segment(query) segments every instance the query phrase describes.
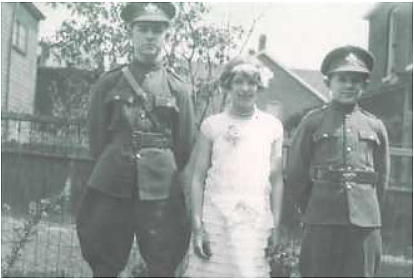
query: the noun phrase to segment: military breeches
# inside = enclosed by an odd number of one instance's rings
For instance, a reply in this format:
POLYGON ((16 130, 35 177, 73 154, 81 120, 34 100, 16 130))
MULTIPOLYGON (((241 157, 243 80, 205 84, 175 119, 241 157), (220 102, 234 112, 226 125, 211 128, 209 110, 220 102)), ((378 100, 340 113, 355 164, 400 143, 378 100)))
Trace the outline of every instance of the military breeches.
POLYGON ((302 277, 374 277, 377 273, 379 269, 381 256, 381 237, 379 228, 363 228, 354 226, 326 225, 306 225, 302 244, 299 267, 302 277))
POLYGON ((92 269, 94 277, 116 277, 124 268, 127 262, 134 238, 136 236, 141 254, 146 263, 148 273, 147 277, 174 277, 174 271, 181 260, 188 246, 189 236, 189 231, 179 214, 185 212, 178 207, 185 204, 168 200, 154 201, 139 201, 112 197, 93 189, 87 189, 78 213, 77 229, 83 256, 92 269))

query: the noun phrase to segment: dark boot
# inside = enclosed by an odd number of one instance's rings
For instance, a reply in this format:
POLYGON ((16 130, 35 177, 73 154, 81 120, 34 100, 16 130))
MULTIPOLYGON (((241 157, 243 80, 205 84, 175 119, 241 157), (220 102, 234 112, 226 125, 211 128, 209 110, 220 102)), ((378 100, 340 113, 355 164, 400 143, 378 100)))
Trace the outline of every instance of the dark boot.
POLYGON ((106 266, 102 265, 98 265, 98 266, 93 267, 93 277, 96 278, 114 278, 118 277, 119 273, 118 271, 113 270, 110 268, 106 266))
POLYGON ((148 265, 147 269, 148 269, 147 273, 148 277, 153 278, 171 278, 175 277, 175 267, 157 264, 158 265, 148 265))

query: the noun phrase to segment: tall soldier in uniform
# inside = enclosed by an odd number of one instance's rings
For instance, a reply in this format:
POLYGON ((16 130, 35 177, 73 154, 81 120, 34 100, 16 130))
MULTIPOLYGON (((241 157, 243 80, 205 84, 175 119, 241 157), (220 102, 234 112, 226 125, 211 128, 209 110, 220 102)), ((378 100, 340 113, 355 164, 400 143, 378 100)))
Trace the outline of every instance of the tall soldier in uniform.
POLYGON ((121 17, 129 26, 134 48, 134 59, 131 64, 106 73, 94 87, 89 114, 90 148, 96 163, 88 182, 87 188, 78 213, 77 228, 83 257, 89 264, 95 277, 116 277, 125 267, 135 235, 142 255, 146 263, 150 277, 172 277, 187 248, 189 233, 186 226, 184 203, 179 174, 183 169, 191 151, 195 127, 192 106, 189 92, 181 79, 162 66, 160 54, 167 28, 176 11, 173 3, 130 2, 122 9, 121 17))
POLYGON ((300 272, 303 277, 374 277, 379 267, 381 252, 381 240, 380 229, 381 225, 380 206, 381 197, 388 181, 389 167, 389 151, 387 133, 382 121, 360 108, 357 102, 367 85, 369 76, 375 59, 367 50, 353 46, 345 46, 333 50, 325 57, 320 70, 326 78, 326 83, 332 94, 332 102, 323 108, 312 111, 302 120, 294 136, 289 154, 287 180, 288 186, 302 215, 304 225, 304 234, 300 258, 300 272))

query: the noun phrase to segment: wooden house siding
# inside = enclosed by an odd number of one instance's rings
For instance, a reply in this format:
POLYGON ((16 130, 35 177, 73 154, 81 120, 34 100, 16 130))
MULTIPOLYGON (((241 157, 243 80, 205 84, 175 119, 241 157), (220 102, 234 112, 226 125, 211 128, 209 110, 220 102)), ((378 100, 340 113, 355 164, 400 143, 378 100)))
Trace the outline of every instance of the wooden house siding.
POLYGON ((1 106, 2 110, 7 109, 7 95, 8 81, 8 77, 10 58, 10 52, 11 48, 10 43, 11 32, 13 12, 13 7, 14 3, 4 3, 5 2, 1 3, 1 12, 1 22, 2 26, 1 31, 1 60, 2 64, 1 71, 1 106))
POLYGON ((43 18, 42 16, 31 3, 2 3, 2 63, 2 109, 15 112, 33 113, 36 78, 37 63, 38 35, 38 28, 39 20, 43 18), (26 39, 21 48, 17 47, 11 40, 14 29, 13 25, 17 20, 25 32, 26 39))
POLYGON ((406 68, 412 61, 412 39, 412 34, 413 30, 412 21, 412 3, 381 3, 365 18, 369 20, 369 49, 377 58, 371 77, 371 85, 370 89, 375 91, 381 84, 382 79, 388 75, 387 71, 389 66, 389 62, 393 64, 394 71, 396 74, 404 72, 406 68), (393 10, 394 14, 393 24, 390 23, 393 10), (389 57, 390 51, 393 56, 391 60, 389 61, 389 57), (394 43, 389 44, 390 36, 394 43))

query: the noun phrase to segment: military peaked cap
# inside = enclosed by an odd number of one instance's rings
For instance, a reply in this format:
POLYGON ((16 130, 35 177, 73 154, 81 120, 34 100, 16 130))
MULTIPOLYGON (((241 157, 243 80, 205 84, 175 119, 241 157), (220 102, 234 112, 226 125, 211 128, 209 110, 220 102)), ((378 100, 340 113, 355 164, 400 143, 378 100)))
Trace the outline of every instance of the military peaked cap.
POLYGON ((354 46, 343 46, 335 49, 328 53, 324 59, 321 66, 321 70, 322 74, 326 76, 332 73, 337 72, 358 72, 368 74, 372 71, 374 63, 374 56, 368 51, 360 47, 354 46))
POLYGON ((168 23, 175 17, 176 13, 176 9, 175 5, 171 2, 128 2, 122 10, 120 15, 123 20, 127 23, 131 23, 139 21, 165 22, 168 23))

